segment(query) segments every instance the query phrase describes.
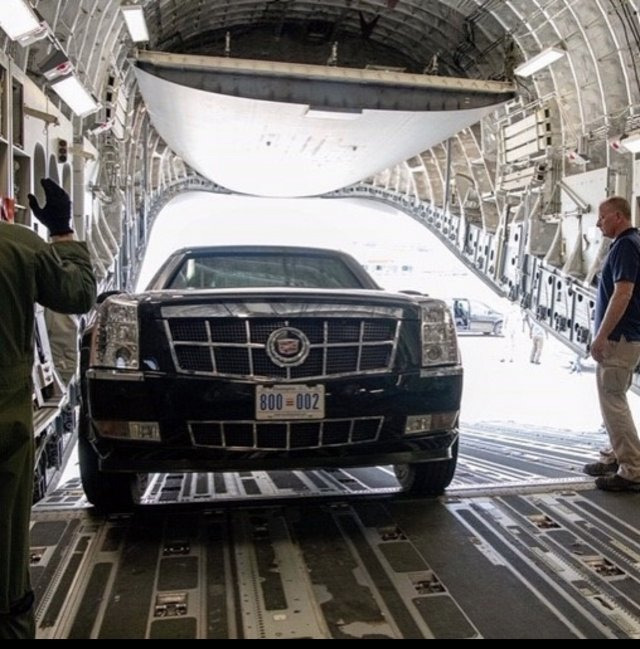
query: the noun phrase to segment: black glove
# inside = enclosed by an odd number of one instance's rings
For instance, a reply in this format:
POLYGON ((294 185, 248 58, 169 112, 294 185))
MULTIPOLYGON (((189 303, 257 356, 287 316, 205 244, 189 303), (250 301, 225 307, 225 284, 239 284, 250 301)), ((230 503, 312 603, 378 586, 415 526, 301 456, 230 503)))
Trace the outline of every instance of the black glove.
POLYGON ((32 211, 36 218, 48 228, 50 235, 62 235, 72 233, 71 222, 71 201, 66 191, 58 186, 53 180, 45 178, 40 181, 45 193, 46 201, 44 208, 40 206, 35 196, 31 194, 28 195, 29 204, 32 211))

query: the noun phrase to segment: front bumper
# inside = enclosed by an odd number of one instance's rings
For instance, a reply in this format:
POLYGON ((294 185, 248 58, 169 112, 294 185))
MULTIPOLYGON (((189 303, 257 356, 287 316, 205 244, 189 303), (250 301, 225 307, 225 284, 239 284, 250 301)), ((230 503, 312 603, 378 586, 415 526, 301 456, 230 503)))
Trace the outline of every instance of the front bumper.
POLYGON ((98 452, 102 470, 149 472, 188 471, 222 471, 365 466, 445 460, 451 457, 451 447, 457 437, 455 422, 459 410, 462 387, 462 370, 457 367, 444 370, 325 381, 325 419, 310 421, 255 421, 255 384, 149 373, 131 374, 90 370, 86 377, 92 440, 98 452), (104 422, 158 422, 161 441, 144 441, 100 436, 108 428, 104 422), (434 423, 443 412, 450 425, 405 435, 407 415, 433 415, 434 423))

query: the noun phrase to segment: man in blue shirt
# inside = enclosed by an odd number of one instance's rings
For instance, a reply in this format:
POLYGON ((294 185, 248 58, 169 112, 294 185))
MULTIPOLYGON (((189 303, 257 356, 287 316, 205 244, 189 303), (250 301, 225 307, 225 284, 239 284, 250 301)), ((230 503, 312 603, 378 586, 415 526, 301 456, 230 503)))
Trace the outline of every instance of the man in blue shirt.
POLYGON ((634 370, 640 360, 640 233, 632 226, 630 205, 626 199, 619 197, 610 197, 599 206, 597 225, 604 235, 614 239, 603 264, 597 295, 594 324, 594 336, 591 346, 591 355, 597 362, 597 387, 603 420, 612 446, 600 452, 600 461, 584 466, 585 473, 596 476, 596 487, 610 491, 640 491, 640 442, 628 403, 626 394, 632 382, 634 370))

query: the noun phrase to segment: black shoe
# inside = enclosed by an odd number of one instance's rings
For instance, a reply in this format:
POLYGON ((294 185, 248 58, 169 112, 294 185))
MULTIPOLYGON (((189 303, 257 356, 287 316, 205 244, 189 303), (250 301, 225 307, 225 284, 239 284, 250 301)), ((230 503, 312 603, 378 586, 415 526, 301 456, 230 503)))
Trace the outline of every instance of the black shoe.
POLYGON ((618 464, 616 462, 610 463, 595 462, 584 465, 583 469, 583 473, 592 476, 605 476, 617 473, 618 468, 618 464))
POLYGON ((595 482, 596 487, 601 490, 618 492, 627 491, 640 491, 640 482, 632 481, 624 478, 616 473, 616 474, 598 477, 595 482))

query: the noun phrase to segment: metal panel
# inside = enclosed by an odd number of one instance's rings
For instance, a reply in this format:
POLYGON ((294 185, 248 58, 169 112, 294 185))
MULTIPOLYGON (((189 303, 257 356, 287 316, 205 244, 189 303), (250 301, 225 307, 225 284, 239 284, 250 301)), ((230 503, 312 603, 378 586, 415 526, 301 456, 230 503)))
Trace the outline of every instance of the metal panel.
MULTIPOLYGON (((215 69, 197 68, 198 88, 187 87, 137 68, 136 75, 153 124, 165 141, 188 164, 209 179, 235 191, 268 196, 301 196, 318 194, 346 186, 432 147, 491 113, 510 96, 510 86, 503 84, 492 86, 487 82, 457 84, 452 80, 438 78, 434 88, 431 77, 365 70, 344 70, 312 66, 212 59, 217 63, 215 69), (225 92, 210 92, 200 89, 213 86, 225 92), (393 103, 387 105, 384 98, 393 95, 393 103), (389 109, 405 105, 411 108, 398 110, 389 109), (224 84, 225 74, 235 75, 224 84), (220 61, 232 68, 225 71, 220 61), (252 75, 246 80, 247 66, 252 75)), ((176 61, 175 79, 187 80, 184 59, 208 60, 204 57, 174 57, 176 61)))

